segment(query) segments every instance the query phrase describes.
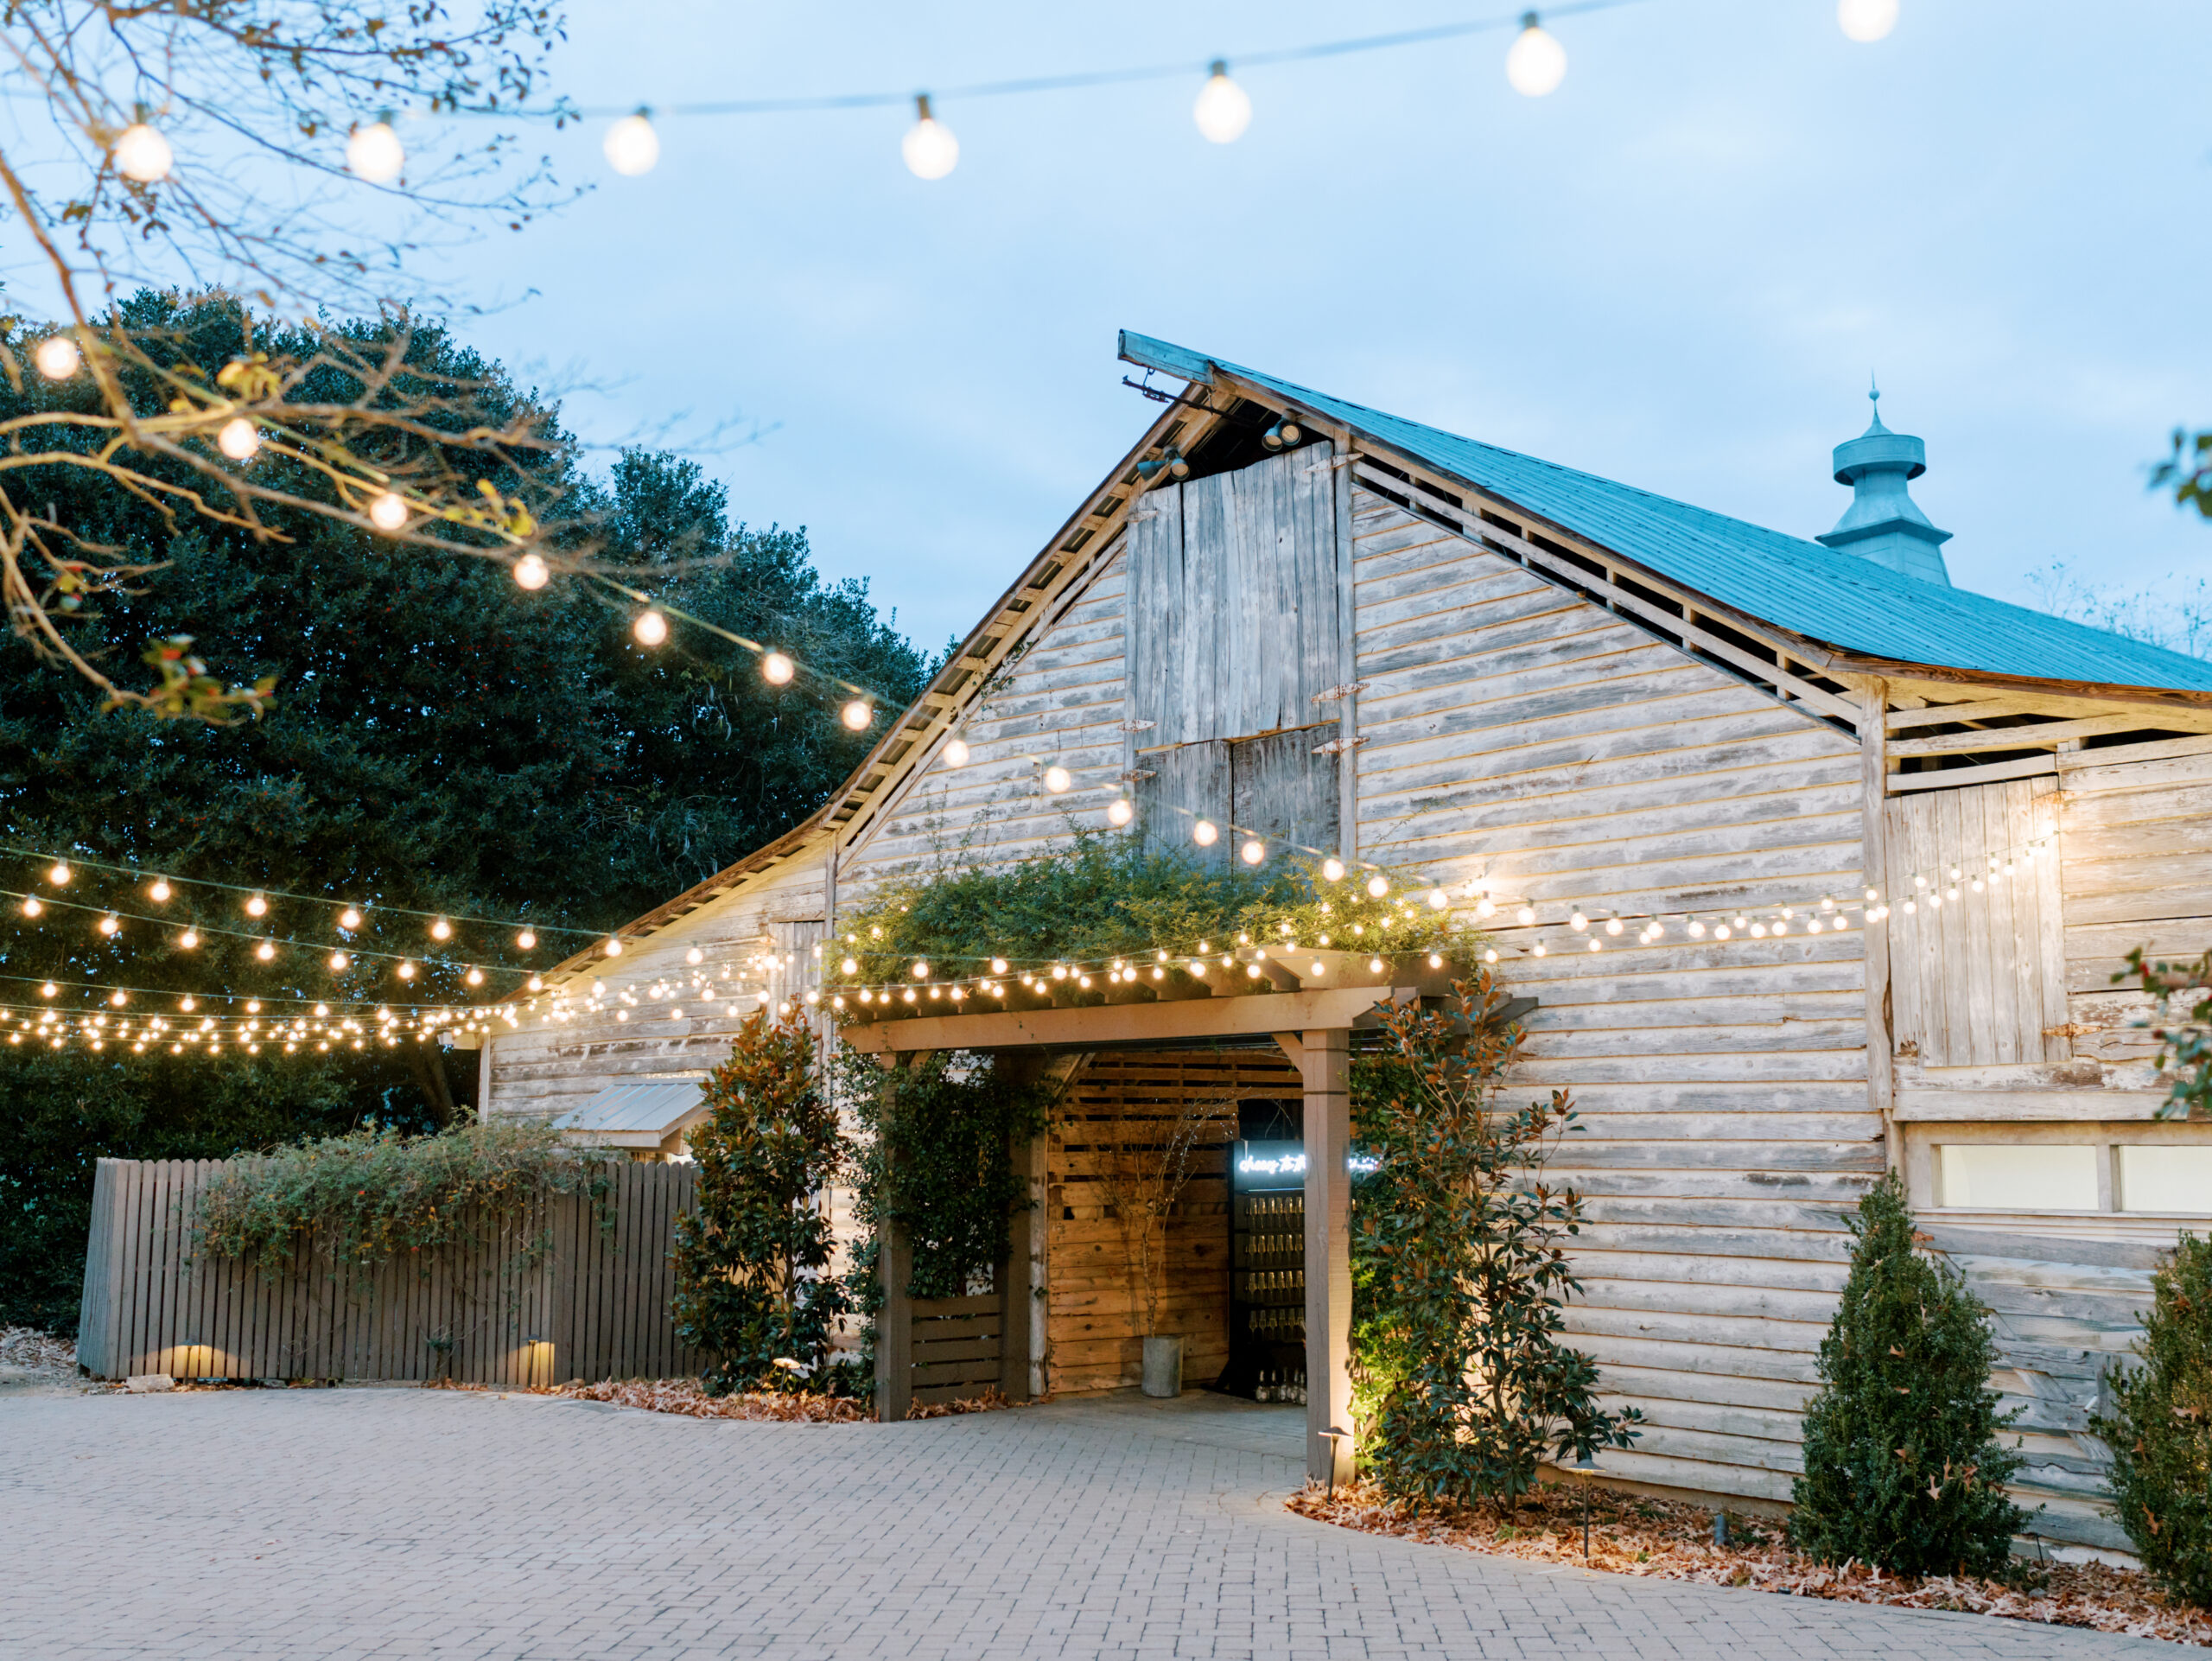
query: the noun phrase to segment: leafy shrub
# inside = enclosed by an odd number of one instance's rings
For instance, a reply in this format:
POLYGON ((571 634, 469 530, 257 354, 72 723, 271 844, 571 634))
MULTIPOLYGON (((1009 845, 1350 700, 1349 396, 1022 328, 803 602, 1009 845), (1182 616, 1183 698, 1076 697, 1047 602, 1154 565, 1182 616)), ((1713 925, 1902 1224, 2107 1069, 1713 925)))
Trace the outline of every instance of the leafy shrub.
POLYGON ((679 1336, 710 1358, 703 1382, 710 1395, 760 1389, 795 1389, 833 1377, 825 1370, 835 1323, 848 1308, 843 1287, 827 1272, 834 1250, 830 1219, 817 1199, 845 1170, 851 1153, 817 1066, 817 1041, 803 1014, 771 1022, 762 1009, 744 1021, 728 1060, 710 1072, 702 1089, 709 1116, 690 1133, 690 1148, 698 1165, 696 1207, 677 1219, 673 1314, 679 1336), (798 1363, 796 1373, 778 1361, 798 1363))
POLYGON ((2152 1035, 2162 1043, 2156 1066, 2171 1078, 2168 1098, 2158 1109, 2158 1117, 2212 1118, 2212 951, 2195 963, 2152 963, 2141 946, 2128 953, 2126 970, 2111 976, 2114 983, 2133 979, 2153 1001, 2152 1035))
POLYGON ((2154 1276, 2154 1302, 2133 1348, 2143 1365, 2113 1379, 2113 1412, 2092 1419, 2092 1429, 2113 1451, 2111 1486, 2118 1516, 2149 1571, 2174 1595, 2198 1606, 2212 1607, 2212 1240, 2184 1235, 2154 1276))
POLYGON ((1902 1184, 1892 1173, 1865 1196, 1851 1225, 1856 1244, 1840 1308, 1818 1355, 1821 1388, 1803 1419, 1804 1472, 1795 1483, 1790 1537, 1800 1548, 1826 1562, 1860 1561, 1903 1574, 1999 1574, 2007 1564, 2012 1538, 2030 1519, 2005 1491, 2023 1461, 1995 1439, 2012 1417, 1999 1415, 1988 1377, 1998 1358, 1986 1314, 1955 1270, 1919 1253, 1902 1184))
POLYGON ((1352 1071, 1352 1137, 1379 1161, 1359 1185, 1352 1226, 1356 1278, 1354 1363, 1363 1467, 1388 1495, 1416 1505, 1485 1503, 1508 1510, 1536 1485, 1540 1463, 1632 1444, 1640 1416, 1633 1408, 1611 1415, 1597 1405, 1595 1364, 1562 1342, 1564 1305, 1581 1289, 1567 1261, 1566 1240, 1579 1231, 1579 1197, 1542 1180, 1548 1146, 1576 1126, 1566 1094, 1509 1114, 1494 1101, 1521 1031, 1497 1018, 1504 1000, 1488 971, 1478 971, 1441 1012, 1388 1006, 1381 1017, 1389 1042, 1382 1054, 1356 1059, 1352 1071))
POLYGON ((1419 903, 1413 886, 1389 873, 1386 896, 1367 894, 1365 870, 1332 884, 1316 868, 1279 859, 1263 869, 1205 866, 1176 853, 1150 851, 1133 835, 1083 832, 1063 851, 1001 866, 964 869, 879 890, 867 907, 840 920, 836 933, 855 970, 829 975, 830 981, 868 985, 906 982, 912 964, 926 960, 953 977, 977 974, 995 956, 1020 968, 1059 962, 1097 963, 1116 957, 1147 959, 1158 949, 1190 951, 1204 940, 1218 951, 1242 934, 1255 941, 1294 940, 1343 949, 1392 952, 1426 949, 1457 939, 1459 930, 1451 913, 1419 903))
POLYGON ((520 1219, 548 1194, 586 1193, 603 1210, 610 1187, 606 1168, 613 1155, 565 1142, 558 1130, 535 1120, 505 1119, 466 1125, 435 1135, 408 1136, 387 1127, 374 1127, 236 1160, 204 1192, 199 1212, 199 1249, 251 1262, 288 1259, 299 1239, 310 1238, 338 1264, 363 1274, 410 1253, 493 1238, 501 1225, 520 1219))

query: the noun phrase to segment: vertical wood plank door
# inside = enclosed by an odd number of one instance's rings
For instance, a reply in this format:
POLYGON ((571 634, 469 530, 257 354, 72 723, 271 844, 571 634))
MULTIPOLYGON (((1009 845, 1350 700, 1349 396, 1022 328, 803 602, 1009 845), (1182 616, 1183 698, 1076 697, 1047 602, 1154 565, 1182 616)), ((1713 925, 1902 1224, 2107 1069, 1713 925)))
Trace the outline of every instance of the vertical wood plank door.
POLYGON ((1890 938, 1897 1042, 1913 1045, 1926 1066, 1965 1066, 2064 1060, 2070 1048, 2061 1029, 2068 1021, 2061 907, 2056 780, 2039 777, 1890 798, 1885 806, 1890 859, 1890 938))

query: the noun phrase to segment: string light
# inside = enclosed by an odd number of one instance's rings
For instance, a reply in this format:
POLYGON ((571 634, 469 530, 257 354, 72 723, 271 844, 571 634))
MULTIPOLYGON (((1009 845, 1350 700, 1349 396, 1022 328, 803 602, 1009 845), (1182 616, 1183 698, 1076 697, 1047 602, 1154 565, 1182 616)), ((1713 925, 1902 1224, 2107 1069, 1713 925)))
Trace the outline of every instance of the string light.
POLYGON ((274 942, 264 939, 256 948, 255 956, 264 962, 273 960, 276 954, 276 949, 274 942))
POLYGON ((1562 80, 1567 68, 1566 53, 1557 40, 1541 27, 1538 12, 1532 10, 1522 14, 1521 31, 1506 54, 1506 75, 1514 90, 1529 98, 1544 96, 1556 89, 1562 80))
POLYGON ((1117 798, 1107 808, 1107 817, 1110 824, 1117 827, 1128 825, 1135 817, 1134 805, 1125 798, 1117 798))
POLYGON ((71 880, 73 872, 66 862, 58 862, 48 871, 48 879, 56 887, 66 886, 71 880))
POLYGON ((660 156, 660 142, 645 108, 612 123, 602 141, 602 152, 610 166, 620 175, 629 177, 639 176, 652 170, 660 156))
POLYGON ((357 907, 349 905, 341 913, 339 919, 339 927, 349 931, 359 929, 363 920, 362 914, 357 907))
POLYGON ((1252 115, 1251 99, 1228 74, 1226 60, 1216 59, 1209 67, 1209 77, 1193 105, 1193 117, 1199 131, 1208 141, 1219 144, 1231 143, 1248 129, 1252 115))
POLYGON ((245 904, 245 909, 249 915, 258 917, 265 914, 269 908, 266 898, 258 893, 250 897, 245 904))
POLYGON ((217 433, 217 446, 223 455, 233 461, 243 462, 251 459, 261 446, 261 437, 252 422, 243 417, 236 417, 223 424, 217 433))
POLYGON ((356 128, 350 135, 345 150, 348 169, 366 182, 378 185, 390 184, 399 177, 404 169, 405 153, 402 142, 386 120, 356 128))
POLYGON ((200 943, 200 938, 195 929, 187 927, 179 937, 178 945, 184 950, 192 950, 196 948, 200 943))
POLYGON ((1193 841, 1201 847, 1211 847, 1218 838, 1218 830, 1211 821, 1201 818, 1195 823, 1192 829, 1193 841))
POLYGON ((1063 793, 1071 786, 1072 780, 1071 773, 1065 767, 1055 765, 1047 768, 1044 774, 1044 783, 1047 791, 1055 793, 1063 793))
POLYGON ((1267 850, 1264 843, 1255 838, 1246 840, 1240 849, 1240 857, 1247 866, 1257 866, 1265 861, 1267 850))
POLYGON ((841 712, 841 720, 845 727, 855 732, 866 730, 874 722, 874 709, 866 700, 855 698, 844 704, 841 712))
POLYGON ((525 928, 518 933, 516 939, 516 945, 519 950, 526 951, 532 950, 537 944, 537 938, 534 931, 525 928))
POLYGON ((442 916, 433 920, 429 931, 433 939, 442 941, 450 939, 454 932, 451 923, 442 916))
POLYGON ((1887 37, 1894 29, 1899 16, 1899 0, 1839 0, 1837 10, 1838 22, 1843 34, 1853 42, 1872 43, 1887 37))
POLYGON ((35 894, 28 896, 24 899, 22 909, 25 916, 35 918, 40 915, 45 907, 35 894))
POLYGON ((115 167, 127 178, 140 183, 154 183, 167 176, 174 164, 174 151, 162 134, 144 123, 137 123, 123 130, 110 153, 115 167))
POLYGON ((901 140, 901 154, 906 166, 917 177, 927 181, 939 180, 950 173, 957 165, 960 148, 955 136, 933 116, 928 94, 918 94, 915 100, 917 121, 901 140))
POLYGON ((119 918, 111 913, 101 919, 98 927, 102 934, 111 937, 118 932, 121 926, 119 918))
POLYGON ((149 898, 157 903, 165 902, 171 897, 172 891, 170 884, 164 879, 157 877, 150 886, 149 892, 149 898))
POLYGON ((763 657, 760 666, 763 678, 769 684, 780 686, 789 684, 794 678, 796 667, 792 659, 783 652, 772 651, 763 657))
MULTIPOLYGON (((539 555, 533 551, 524 554, 514 563, 512 569, 514 580, 524 590, 534 592, 543 589, 550 580, 550 570, 539 555)), ((645 640, 645 618, 641 616, 638 624, 640 640, 645 640)), ((665 638, 665 622, 661 625, 661 638, 665 638)), ((658 640, 645 640, 647 645, 658 644, 658 640)))
POLYGON ((57 381, 67 379, 76 372, 81 363, 81 353, 76 343, 67 335, 56 334, 42 341, 34 352, 34 362, 40 373, 48 379, 57 381))
POLYGON ((648 608, 638 615, 633 623, 632 631, 635 639, 647 647, 657 647, 667 639, 668 623, 665 615, 657 609, 648 608))

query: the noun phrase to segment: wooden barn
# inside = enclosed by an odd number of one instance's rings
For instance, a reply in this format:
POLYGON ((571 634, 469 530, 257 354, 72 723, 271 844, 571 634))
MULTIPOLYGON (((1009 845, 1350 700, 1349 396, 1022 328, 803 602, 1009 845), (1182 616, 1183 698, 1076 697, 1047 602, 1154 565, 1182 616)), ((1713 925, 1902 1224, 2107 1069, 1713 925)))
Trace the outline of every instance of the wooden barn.
MULTIPOLYGON (((1834 454, 1849 508, 1818 538, 1776 531, 1415 423, 1155 340, 1125 334, 1121 353, 1159 393, 1155 419, 971 631, 955 659, 814 818, 622 931, 625 951, 566 964, 538 1009, 483 1051, 491 1112, 578 1115, 635 1085, 695 1080, 727 1044, 735 1012, 816 989, 830 921, 887 878, 1039 853, 1088 824, 1188 846, 1198 818, 1250 836, 1417 873, 1487 931, 1510 990, 1535 1001, 1519 1086, 1572 1088, 1586 1123, 1559 1167, 1588 1200, 1572 1331, 1647 1425, 1634 1450, 1600 1456, 1606 1477, 1691 1494, 1787 1499, 1814 1361, 1845 1272, 1844 1213, 1885 1167, 1904 1171, 1924 1229, 1993 1310, 2047 1539, 2124 1549, 2098 1505, 2101 1452, 2084 1429, 2107 1359, 2127 1344, 2158 1251, 2212 1217, 2212 1123, 2164 1122, 2141 998, 2112 983, 2132 946, 2176 958, 2212 947, 2212 665, 1955 589, 1908 482, 1925 468, 1921 442, 1875 424, 1834 454)), ((1355 1028, 1379 996, 1436 990, 1421 967, 1304 953, 1263 962, 1250 992, 995 1014, 986 1002, 835 1015, 862 1048, 1020 1051, 1059 1068, 1080 1108, 1030 1157, 1038 1206, 995 1309, 1006 1379, 1060 1392, 1135 1383, 1138 1344, 1084 1166, 1083 1113, 1161 1111, 1197 1091, 1237 1105, 1177 1224, 1170 1302, 1198 1383, 1261 1330, 1302 1365, 1315 1472, 1348 1416, 1345 1072, 1355 1028)), ((938 1385, 923 1311, 889 1346, 894 1392, 938 1385)))

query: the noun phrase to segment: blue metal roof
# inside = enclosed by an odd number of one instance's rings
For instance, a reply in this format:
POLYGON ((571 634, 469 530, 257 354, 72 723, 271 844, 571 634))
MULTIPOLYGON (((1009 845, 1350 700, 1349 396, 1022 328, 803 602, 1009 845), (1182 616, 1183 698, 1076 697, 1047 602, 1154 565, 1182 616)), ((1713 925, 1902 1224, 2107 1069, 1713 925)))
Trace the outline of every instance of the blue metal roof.
POLYGON ((1124 331, 1122 356, 1185 380, 1210 381, 1215 366, 1584 537, 1710 598, 1795 633, 1872 659, 2016 678, 2212 692, 2212 664, 1958 589, 1929 582, 1821 544, 1356 404, 1240 366, 1124 331))

